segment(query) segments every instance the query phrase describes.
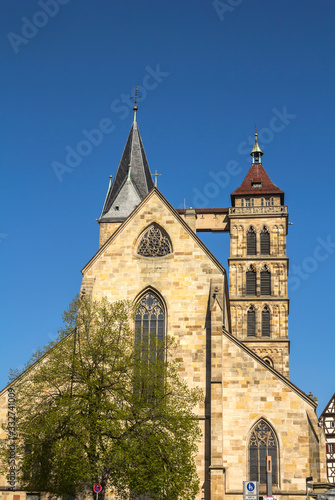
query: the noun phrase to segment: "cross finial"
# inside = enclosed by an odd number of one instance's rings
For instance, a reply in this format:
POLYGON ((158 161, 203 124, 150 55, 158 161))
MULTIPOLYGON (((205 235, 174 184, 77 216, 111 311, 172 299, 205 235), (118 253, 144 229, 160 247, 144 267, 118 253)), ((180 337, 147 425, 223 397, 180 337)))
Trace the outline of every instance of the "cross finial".
POLYGON ((154 173, 155 180, 155 184, 154 182, 155 187, 157 187, 157 177, 161 175, 162 174, 158 174, 156 169, 155 171, 155 175, 154 173))
POLYGON ((258 134, 257 131, 257 127, 255 122, 255 136, 259 135, 258 134))
POLYGON ((138 89, 136 85, 134 93, 135 94, 133 98, 133 96, 131 96, 131 99, 134 99, 134 104, 133 108, 134 112, 134 122, 136 122, 136 112, 138 109, 137 103, 137 99, 143 97, 138 95, 138 89))

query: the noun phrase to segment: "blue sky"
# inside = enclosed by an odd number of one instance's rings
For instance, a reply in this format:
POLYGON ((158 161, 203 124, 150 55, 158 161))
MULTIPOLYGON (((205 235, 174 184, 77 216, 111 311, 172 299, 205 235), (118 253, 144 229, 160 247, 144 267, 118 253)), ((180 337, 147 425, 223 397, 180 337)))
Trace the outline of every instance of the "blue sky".
MULTIPOLYGON (((290 372, 292 381, 303 390, 318 396, 320 412, 334 392, 334 285, 335 263, 334 184, 335 126, 334 91, 335 5, 333 0, 294 2, 290 1, 242 0, 143 1, 111 2, 107 0, 0 0, 0 35, 2 76, 0 82, 1 109, 0 120, 1 204, 0 248, 2 265, 2 289, 0 386, 6 385, 9 369, 23 366, 35 349, 53 339, 61 322, 61 314, 80 288, 82 268, 98 248, 98 225, 95 220, 100 215, 110 175, 114 175, 132 122, 130 95, 135 85, 139 85, 143 97, 139 101, 138 123, 151 170, 161 173, 158 187, 173 206, 226 207, 230 205, 230 194, 242 181, 250 165, 249 153, 256 123, 264 152, 263 164, 274 183, 285 191, 291 222, 288 238, 288 255, 290 259, 290 300, 289 335, 291 342, 290 372), (96 143, 89 148, 83 142, 94 128, 104 131, 92 136, 96 143), (212 181, 216 174, 226 179, 222 186, 212 181), (226 175, 231 161, 237 166, 233 174, 226 175)), ((202 239, 226 268, 229 249, 229 235, 204 234, 202 239)))

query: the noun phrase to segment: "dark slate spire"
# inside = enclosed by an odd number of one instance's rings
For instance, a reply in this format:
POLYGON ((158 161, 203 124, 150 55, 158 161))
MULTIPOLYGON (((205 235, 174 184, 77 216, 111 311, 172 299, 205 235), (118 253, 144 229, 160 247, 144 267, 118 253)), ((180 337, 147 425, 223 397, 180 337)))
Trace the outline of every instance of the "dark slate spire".
POLYGON ((134 120, 113 182, 109 187, 100 219, 100 221, 121 221, 126 219, 134 209, 145 197, 154 186, 151 174, 136 121, 136 116, 137 106, 134 106, 134 120))

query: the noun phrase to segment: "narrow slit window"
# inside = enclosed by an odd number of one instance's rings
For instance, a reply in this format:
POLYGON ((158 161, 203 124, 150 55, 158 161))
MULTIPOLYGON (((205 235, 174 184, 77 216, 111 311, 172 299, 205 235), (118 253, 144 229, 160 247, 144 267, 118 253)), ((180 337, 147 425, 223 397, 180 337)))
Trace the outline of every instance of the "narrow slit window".
POLYGON ((268 307, 266 305, 262 311, 262 337, 270 337, 270 311, 268 307))
POLYGON ((250 307, 247 312, 247 336, 250 337, 254 337, 256 334, 256 316, 255 309, 252 307, 250 307))
POLYGON ((271 295, 271 273, 267 266, 265 266, 262 270, 260 274, 261 296, 262 295, 271 295))
POLYGON ((269 255, 270 253, 270 234, 267 228, 265 227, 264 227, 260 234, 260 251, 261 255, 269 255))
POLYGON ((256 273, 252 265, 249 269, 246 273, 246 295, 256 296, 256 273))

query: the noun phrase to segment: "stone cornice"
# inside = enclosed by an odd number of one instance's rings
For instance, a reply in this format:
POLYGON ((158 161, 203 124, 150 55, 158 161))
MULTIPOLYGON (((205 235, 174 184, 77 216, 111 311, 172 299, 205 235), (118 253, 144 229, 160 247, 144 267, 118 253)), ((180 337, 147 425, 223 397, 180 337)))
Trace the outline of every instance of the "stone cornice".
POLYGON ((263 206, 245 207, 229 207, 229 217, 233 217, 248 216, 256 216, 254 215, 260 216, 264 215, 265 216, 288 216, 287 206, 283 205, 278 206, 263 206))
POLYGON ((288 262, 289 258, 285 256, 281 256, 263 255, 258 255, 254 256, 247 256, 237 257, 239 256, 234 257, 230 257, 227 259, 229 263, 232 261, 236 261, 240 262, 242 261, 246 261, 246 263, 250 263, 252 261, 281 261, 288 262))

